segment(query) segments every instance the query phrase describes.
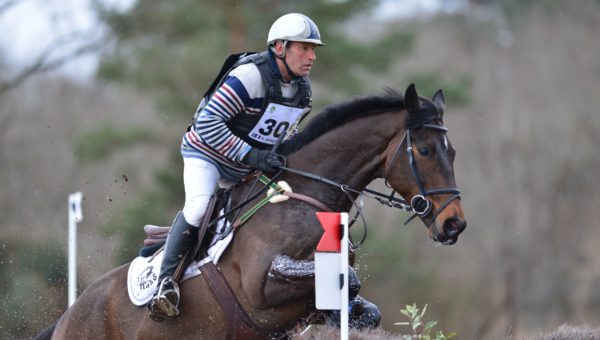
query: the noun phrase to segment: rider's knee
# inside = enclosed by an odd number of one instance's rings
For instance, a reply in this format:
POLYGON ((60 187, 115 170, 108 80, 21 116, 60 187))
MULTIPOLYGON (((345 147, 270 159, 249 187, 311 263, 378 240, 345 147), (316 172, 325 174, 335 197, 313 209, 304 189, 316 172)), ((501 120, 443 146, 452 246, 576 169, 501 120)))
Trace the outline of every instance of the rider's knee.
POLYGON ((199 226, 206 212, 207 207, 211 196, 199 196, 186 202, 184 208, 182 209, 183 215, 188 224, 195 226, 199 226))

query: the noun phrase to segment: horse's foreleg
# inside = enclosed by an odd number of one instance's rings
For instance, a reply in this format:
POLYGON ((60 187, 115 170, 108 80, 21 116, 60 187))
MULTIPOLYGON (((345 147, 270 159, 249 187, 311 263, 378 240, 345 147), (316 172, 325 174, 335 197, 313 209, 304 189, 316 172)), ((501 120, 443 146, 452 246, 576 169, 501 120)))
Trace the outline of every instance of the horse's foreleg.
MULTIPOLYGON (((359 295, 350 300, 349 311, 349 327, 357 329, 371 329, 376 327, 379 325, 381 318, 381 314, 377 306, 359 295)), ((335 325, 340 325, 340 314, 339 310, 332 310, 328 311, 321 311, 327 321, 327 319, 335 325)))
POLYGON ((277 306, 281 304, 298 298, 307 296, 314 288, 314 278, 315 270, 314 261, 310 260, 296 260, 286 255, 279 255, 272 261, 264 288, 264 295, 266 299, 266 303, 271 307, 277 306))
POLYGON ((378 326, 381 320, 381 314, 377 306, 373 303, 369 301, 358 295, 352 300, 350 307, 350 313, 349 317, 350 323, 350 327, 359 329, 370 328, 374 328, 378 326))
MULTIPOLYGON (((274 306, 298 298, 305 297, 314 291, 315 266, 313 260, 295 260, 285 255, 280 255, 273 260, 269 269, 267 282, 265 286, 265 295, 270 306, 274 306)), ((354 269, 349 267, 349 276, 350 324, 352 328, 373 328, 378 326, 381 318, 381 315, 376 305, 358 295, 358 293, 361 287, 361 283, 354 269)), ((329 318, 334 320, 339 320, 339 313, 330 312, 329 318)))
MULTIPOLYGON (((266 284, 264 288, 267 300, 267 304, 271 306, 276 306, 280 304, 300 297, 304 297, 312 292, 315 287, 315 265, 313 260, 296 260, 286 255, 278 255, 272 262, 269 270, 266 284)), ((349 266, 349 295, 350 299, 356 297, 361 286, 360 281, 353 268, 349 266)))
POLYGON ((314 284, 315 265, 313 260, 296 260, 286 255, 278 255, 272 262, 268 273, 269 279, 277 280, 287 282, 291 284, 295 284, 302 283, 313 280, 314 284))

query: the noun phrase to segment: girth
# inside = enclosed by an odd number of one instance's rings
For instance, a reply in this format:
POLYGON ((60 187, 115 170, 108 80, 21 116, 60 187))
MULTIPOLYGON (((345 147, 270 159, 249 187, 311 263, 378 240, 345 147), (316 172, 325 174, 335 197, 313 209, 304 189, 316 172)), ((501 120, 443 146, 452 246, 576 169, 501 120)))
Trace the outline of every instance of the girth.
POLYGON ((212 261, 209 261, 200 267, 203 276, 220 306, 227 321, 227 326, 225 334, 225 339, 230 339, 234 340, 267 338, 272 339, 281 339, 285 337, 285 333, 268 331, 256 325, 250 318, 244 310, 222 273, 212 261))

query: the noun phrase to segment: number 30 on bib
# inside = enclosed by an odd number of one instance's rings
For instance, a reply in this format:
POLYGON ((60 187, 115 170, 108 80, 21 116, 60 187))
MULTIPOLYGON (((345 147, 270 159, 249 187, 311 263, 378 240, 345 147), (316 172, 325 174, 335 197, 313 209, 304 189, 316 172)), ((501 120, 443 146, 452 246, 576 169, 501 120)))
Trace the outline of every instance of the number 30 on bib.
POLYGON ((267 144, 275 144, 279 137, 287 132, 291 127, 295 125, 298 120, 304 113, 308 112, 309 108, 303 108, 291 107, 279 104, 270 103, 267 107, 260 120, 250 132, 249 137, 260 142, 267 144))

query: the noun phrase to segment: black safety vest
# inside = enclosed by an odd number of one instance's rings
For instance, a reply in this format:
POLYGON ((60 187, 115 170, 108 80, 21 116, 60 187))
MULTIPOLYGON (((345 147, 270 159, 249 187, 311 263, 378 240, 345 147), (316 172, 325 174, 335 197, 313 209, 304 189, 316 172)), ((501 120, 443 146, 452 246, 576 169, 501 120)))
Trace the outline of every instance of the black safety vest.
MULTIPOLYGON (((249 63, 254 63, 257 67, 261 75, 266 91, 261 110, 261 115, 269 104, 274 103, 288 106, 304 108, 309 107, 311 103, 311 91, 310 82, 307 77, 301 77, 298 81, 298 90, 293 98, 283 98, 280 82, 281 82, 281 77, 279 73, 274 70, 269 60, 268 51, 264 51, 259 53, 253 52, 247 52, 230 55, 225 61, 218 75, 204 95, 202 100, 194 116, 194 120, 200 113, 217 89, 222 85, 225 80, 227 75, 235 68, 241 65, 249 63)), ((263 149, 271 146, 263 143, 262 143, 248 137, 248 134, 260 120, 260 115, 241 113, 229 120, 226 124, 233 134, 239 137, 253 147, 257 147, 263 149)))

